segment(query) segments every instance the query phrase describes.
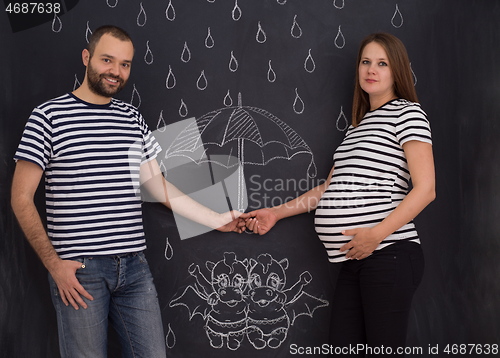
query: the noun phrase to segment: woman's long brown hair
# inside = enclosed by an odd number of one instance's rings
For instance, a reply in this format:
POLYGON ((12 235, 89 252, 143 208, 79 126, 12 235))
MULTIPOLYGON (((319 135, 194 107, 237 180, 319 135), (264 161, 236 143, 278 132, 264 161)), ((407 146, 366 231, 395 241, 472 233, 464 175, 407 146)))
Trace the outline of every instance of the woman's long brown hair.
POLYGON ((366 45, 372 42, 375 42, 382 46, 386 52, 394 81, 394 92, 397 97, 408 100, 412 102, 418 102, 418 98, 416 92, 413 81, 413 77, 407 52, 405 46, 396 36, 386 33, 376 33, 368 36, 362 41, 359 50, 357 60, 355 81, 352 112, 352 124, 355 128, 359 124, 364 116, 370 109, 369 95, 361 88, 359 81, 359 66, 361 59, 362 53, 366 45))

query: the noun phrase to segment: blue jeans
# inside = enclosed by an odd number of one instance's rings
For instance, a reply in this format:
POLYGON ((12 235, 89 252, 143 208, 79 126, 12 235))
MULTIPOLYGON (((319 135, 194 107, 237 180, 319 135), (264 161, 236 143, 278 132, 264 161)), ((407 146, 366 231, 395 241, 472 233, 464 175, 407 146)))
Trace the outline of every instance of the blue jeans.
POLYGON ((76 274, 77 278, 84 288, 93 296, 94 300, 90 301, 82 297, 87 304, 89 308, 76 310, 71 306, 65 306, 61 299, 57 286, 49 273, 49 279, 53 302, 57 315, 60 352, 63 358, 69 357, 80 358, 86 357, 93 358, 107 357, 108 320, 119 335, 123 357, 165 358, 166 354, 165 339, 156 289, 153 282, 153 278, 143 252, 121 255, 88 257, 72 259, 83 263, 86 268, 79 269, 76 274))

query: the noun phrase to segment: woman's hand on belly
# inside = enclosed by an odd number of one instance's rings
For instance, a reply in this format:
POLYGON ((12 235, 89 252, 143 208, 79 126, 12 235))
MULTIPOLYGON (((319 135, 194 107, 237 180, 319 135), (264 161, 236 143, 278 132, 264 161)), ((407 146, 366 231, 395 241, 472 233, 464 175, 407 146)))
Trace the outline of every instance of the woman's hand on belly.
POLYGON ((346 259, 355 259, 360 260, 365 258, 372 254, 372 253, 384 239, 379 237, 376 232, 373 228, 361 227, 363 228, 358 228, 347 230, 342 231, 342 234, 346 236, 353 236, 353 239, 349 242, 341 247, 340 250, 342 253, 348 251, 346 255, 346 259))

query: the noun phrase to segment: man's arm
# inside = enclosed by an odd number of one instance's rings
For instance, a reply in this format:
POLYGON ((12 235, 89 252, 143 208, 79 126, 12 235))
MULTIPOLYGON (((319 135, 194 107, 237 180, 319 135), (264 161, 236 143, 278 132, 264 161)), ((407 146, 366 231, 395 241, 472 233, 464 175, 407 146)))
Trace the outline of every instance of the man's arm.
POLYGON ((80 306, 87 308, 86 304, 80 296, 80 294, 91 300, 94 298, 81 286, 76 277, 75 273, 81 266, 80 262, 68 260, 62 260, 58 255, 48 237, 34 202, 34 196, 42 176, 43 172, 42 168, 36 164, 23 160, 19 160, 16 165, 13 180, 11 202, 13 210, 20 225, 26 237, 46 268, 51 274, 58 287, 63 301, 65 305, 71 304, 76 310, 80 306))
POLYGON ((149 193, 156 201, 161 203, 177 213, 193 221, 214 229, 225 232, 230 231, 242 232, 244 229, 244 225, 238 226, 238 217, 242 214, 237 211, 232 211, 220 214, 202 205, 183 193, 176 187, 165 179, 155 158, 142 165, 140 170, 141 182, 149 193))

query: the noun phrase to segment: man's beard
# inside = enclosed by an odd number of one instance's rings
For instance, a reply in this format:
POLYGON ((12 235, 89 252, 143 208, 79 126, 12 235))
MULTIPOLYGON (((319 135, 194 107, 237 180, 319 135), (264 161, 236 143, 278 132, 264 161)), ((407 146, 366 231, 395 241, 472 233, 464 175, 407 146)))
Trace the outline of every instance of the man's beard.
POLYGON ((109 74, 101 74, 97 73, 89 62, 87 69, 87 78, 89 87, 91 91, 98 95, 105 97, 112 97, 123 89, 127 82, 118 76, 116 76, 109 74), (107 86, 104 82, 105 81, 104 77, 110 78, 118 81, 117 87, 111 87, 107 86))

